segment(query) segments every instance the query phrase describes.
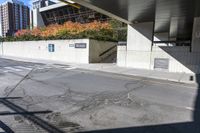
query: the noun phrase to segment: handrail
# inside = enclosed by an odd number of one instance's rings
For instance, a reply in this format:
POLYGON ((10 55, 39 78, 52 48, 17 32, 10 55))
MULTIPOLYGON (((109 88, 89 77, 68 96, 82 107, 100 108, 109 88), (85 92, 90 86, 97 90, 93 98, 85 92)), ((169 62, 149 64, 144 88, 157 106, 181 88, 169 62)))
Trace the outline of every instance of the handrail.
POLYGON ((100 54, 99 55, 100 57, 104 55, 116 47, 116 45, 106 50, 100 54))

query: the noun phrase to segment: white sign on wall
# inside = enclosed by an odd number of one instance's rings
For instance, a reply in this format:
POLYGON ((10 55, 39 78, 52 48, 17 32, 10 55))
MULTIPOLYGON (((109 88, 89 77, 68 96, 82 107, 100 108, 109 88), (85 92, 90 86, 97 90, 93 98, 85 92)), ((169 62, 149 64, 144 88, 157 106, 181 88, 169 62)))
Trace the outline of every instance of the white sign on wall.
POLYGON ((86 45, 88 44, 84 43, 75 43, 75 48, 86 48, 86 45))
POLYGON ((75 47, 75 44, 69 44, 69 47, 75 47))

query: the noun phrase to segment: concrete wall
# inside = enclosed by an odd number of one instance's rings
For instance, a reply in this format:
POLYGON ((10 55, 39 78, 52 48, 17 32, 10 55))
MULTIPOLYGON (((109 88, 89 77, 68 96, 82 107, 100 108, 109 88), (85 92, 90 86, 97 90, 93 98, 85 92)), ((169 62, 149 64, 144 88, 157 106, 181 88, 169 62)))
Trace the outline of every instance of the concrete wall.
MULTIPOLYGON (((153 22, 147 22, 145 23, 141 23, 130 25, 128 27, 127 47, 126 61, 126 65, 127 67, 131 67, 145 69, 149 69, 150 59, 152 46, 153 32, 153 22)), ((121 58, 123 57, 118 57, 121 58)))
POLYGON ((62 40, 42 41, 33 41, 13 42, 4 42, 4 48, 3 46, 4 51, 3 55, 6 56, 10 56, 26 58, 40 59, 49 60, 61 61, 65 62, 78 63, 89 63, 89 58, 88 60, 89 54, 89 40, 87 39, 80 39, 76 40, 62 40), (78 49, 74 47, 75 42, 76 43, 86 43, 87 45, 88 46, 84 49, 82 48, 78 49), (55 46, 55 52, 49 52, 48 49, 48 44, 54 44, 55 46))
POLYGON ((140 23, 132 25, 128 25, 128 29, 127 44, 128 44, 127 47, 128 50, 139 51, 149 51, 151 50, 153 35, 153 22, 149 22, 145 23, 140 23))
MULTIPOLYGON (((160 69, 164 71, 174 72, 195 73, 200 73, 200 50, 199 52, 200 47, 199 43, 200 33, 198 33, 198 28, 194 28, 199 24, 200 19, 196 18, 195 20, 194 27, 192 50, 192 52, 191 53, 190 47, 172 46, 166 46, 168 45, 164 44, 161 46, 152 46, 153 32, 153 23, 150 22, 146 23, 142 23, 131 25, 128 26, 128 31, 127 46, 118 46, 117 62, 118 66, 126 67, 130 67, 140 69, 145 69, 152 70, 156 69, 155 66, 155 59, 159 59, 168 60, 169 64, 168 69, 160 69)), ((159 41, 160 39, 164 40, 168 38, 168 34, 164 33, 160 33, 162 34, 157 34, 154 36, 154 40, 159 41)))
POLYGON ((152 48, 152 52, 145 52, 139 51, 141 52, 135 51, 127 51, 125 47, 127 46, 118 46, 118 53, 117 62, 118 66, 127 67, 137 68, 141 69, 145 69, 154 70, 154 64, 155 58, 158 58, 169 59, 169 69, 167 70, 162 70, 164 71, 175 72, 194 73, 200 73, 200 52, 190 52, 190 47, 183 47, 179 46, 175 47, 163 47, 155 46, 152 48), (129 58, 132 57, 131 59, 129 58))
POLYGON ((96 63, 100 62, 106 58, 107 57, 114 52, 118 51, 117 50, 117 43, 113 42, 98 41, 94 40, 90 40, 90 48, 89 55, 90 63, 96 63), (99 55, 106 51, 108 50, 110 50, 101 56, 99 55), (116 46, 115 48, 112 47, 116 46), (112 48, 114 49, 111 49, 112 48))
POLYGON ((178 47, 155 47, 157 46, 153 47, 151 58, 151 69, 154 69, 154 59, 157 58, 164 58, 169 59, 169 67, 168 71, 171 72, 177 72, 194 73, 200 73, 199 64, 200 66, 200 59, 197 57, 200 57, 200 53, 194 53, 190 52, 190 47, 176 46, 178 47))
POLYGON ((39 59, 50 60, 66 62, 71 63, 82 63, 86 64, 95 62, 99 62, 101 59, 101 57, 99 57, 99 54, 113 46, 117 44, 116 43, 99 41, 86 39, 76 39, 72 40, 56 40, 42 41, 38 41, 8 42, 4 42, 2 48, 0 44, 0 55, 18 57, 24 58, 39 59), (48 47, 49 44, 54 44, 55 46, 55 51, 53 52, 49 52, 48 47), (76 48, 75 45, 77 43, 82 43, 86 44, 86 48, 76 48), (2 52, 3 49, 3 54, 2 52))
POLYGON ((127 46, 121 45, 123 46, 118 45, 120 46, 117 46, 117 65, 119 66, 126 67, 126 63, 127 53, 127 46))

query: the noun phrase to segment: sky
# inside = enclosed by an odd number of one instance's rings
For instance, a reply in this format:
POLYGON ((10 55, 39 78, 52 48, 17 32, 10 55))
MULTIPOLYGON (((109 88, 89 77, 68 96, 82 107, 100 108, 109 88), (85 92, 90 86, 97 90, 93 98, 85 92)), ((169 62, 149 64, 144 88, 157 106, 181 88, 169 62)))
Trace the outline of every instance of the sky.
MULTIPOLYGON (((24 2, 26 6, 27 4, 30 8, 31 6, 31 0, 18 0, 24 2)), ((4 2, 5 1, 7 0, 0 0, 0 4, 4 2)), ((58 0, 51 0, 56 2, 58 0)))
MULTIPOLYGON (((30 6, 31 4, 31 0, 18 0, 24 2, 25 4, 26 5, 30 6)), ((7 0, 0 0, 0 4, 6 1, 7 0)))

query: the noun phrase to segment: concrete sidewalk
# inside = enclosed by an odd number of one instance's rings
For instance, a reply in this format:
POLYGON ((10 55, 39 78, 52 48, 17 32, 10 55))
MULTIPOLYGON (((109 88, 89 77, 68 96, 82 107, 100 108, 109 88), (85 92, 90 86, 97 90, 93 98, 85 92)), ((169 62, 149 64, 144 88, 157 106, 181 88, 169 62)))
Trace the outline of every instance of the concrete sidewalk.
POLYGON ((115 64, 78 64, 62 62, 53 61, 45 60, 28 59, 24 58, 8 57, 3 56, 5 57, 0 57, 2 58, 14 60, 21 61, 29 62, 42 63, 52 65, 58 64, 69 65, 76 68, 85 69, 89 70, 106 72, 120 74, 133 76, 137 76, 141 77, 157 79, 164 80, 172 81, 182 83, 196 84, 196 76, 195 74, 179 73, 171 73, 162 71, 154 70, 148 70, 140 69, 128 68, 120 67, 115 64))
POLYGON ((88 65, 81 64, 77 65, 72 65, 78 68, 86 69, 91 70, 107 72, 119 74, 128 75, 143 77, 156 79, 172 81, 182 83, 188 83, 192 84, 196 83, 196 76, 195 74, 177 73, 172 73, 155 70, 148 70, 140 69, 128 68, 120 67, 115 64, 90 64, 88 65))

